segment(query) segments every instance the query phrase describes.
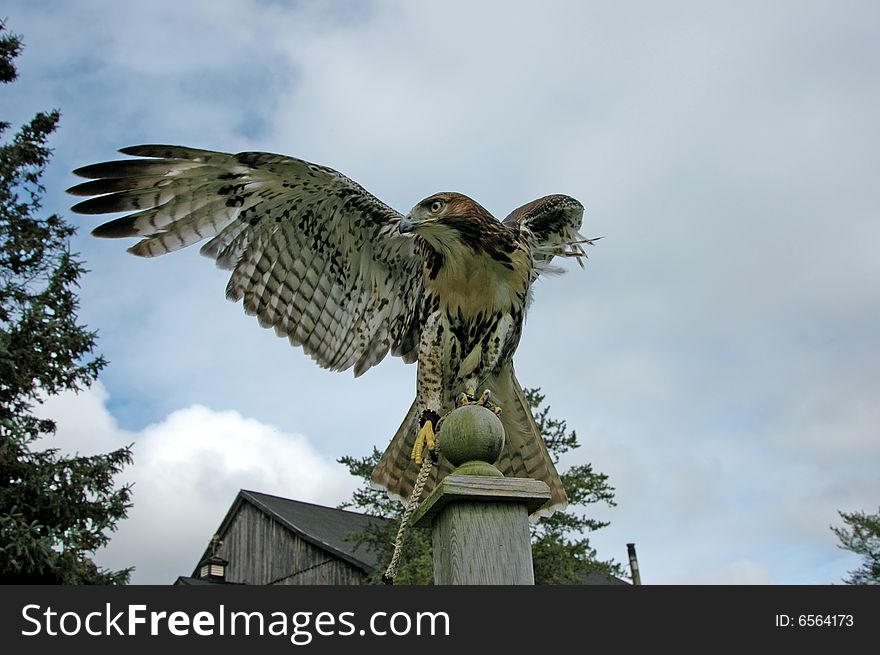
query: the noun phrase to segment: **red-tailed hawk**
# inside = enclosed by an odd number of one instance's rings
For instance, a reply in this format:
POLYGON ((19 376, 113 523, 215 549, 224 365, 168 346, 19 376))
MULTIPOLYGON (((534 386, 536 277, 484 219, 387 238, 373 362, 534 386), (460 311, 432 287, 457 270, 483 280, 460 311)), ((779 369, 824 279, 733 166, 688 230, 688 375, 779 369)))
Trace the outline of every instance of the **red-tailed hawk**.
MULTIPOLYGON (((405 217, 335 170, 286 156, 257 152, 230 154, 176 146, 144 145, 120 150, 139 158, 95 164, 74 172, 91 180, 69 189, 71 194, 94 197, 77 204, 72 210, 86 214, 133 212, 95 228, 96 237, 142 237, 129 251, 143 257, 157 256, 206 240, 200 252, 232 272, 226 291, 228 299, 242 301, 245 311, 309 354, 321 367, 361 375, 389 353, 418 364, 415 400, 373 473, 372 481, 399 499, 408 499, 420 468, 411 459, 417 437, 454 407, 456 394, 466 389, 491 389, 494 401, 501 406, 507 444, 497 465, 505 475, 541 479, 550 486, 552 497, 540 513, 545 515, 566 505, 566 494, 532 416, 512 365, 533 283, 555 256, 584 258, 580 228, 584 207, 574 198, 554 194, 526 204, 500 222, 474 200, 457 193, 436 193, 418 203, 405 217)), ((429 488, 452 467, 443 459, 427 484, 429 488)))

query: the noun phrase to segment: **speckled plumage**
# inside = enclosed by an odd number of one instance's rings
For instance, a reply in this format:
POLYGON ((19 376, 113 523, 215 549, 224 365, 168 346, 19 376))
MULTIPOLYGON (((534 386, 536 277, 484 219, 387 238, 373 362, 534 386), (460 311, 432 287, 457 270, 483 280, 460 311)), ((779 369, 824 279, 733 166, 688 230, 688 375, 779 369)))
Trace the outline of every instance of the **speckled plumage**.
MULTIPOLYGON (((405 218, 336 170, 285 156, 255 152, 231 154, 174 146, 146 145, 121 150, 140 158, 102 163, 77 169, 76 174, 93 179, 68 190, 75 195, 94 196, 72 208, 81 213, 134 212, 96 228, 92 233, 101 237, 142 237, 129 251, 149 258, 204 241, 201 252, 232 272, 226 291, 228 299, 242 301, 245 311, 309 354, 322 367, 361 375, 391 352, 409 362, 418 361, 416 399, 373 474, 373 482, 402 500, 409 496, 419 468, 408 458, 424 409, 443 414, 453 407, 454 395, 466 388, 490 388, 501 407, 508 440, 498 465, 505 474, 541 478, 551 486, 552 498, 540 513, 547 514, 567 503, 564 491, 513 371, 512 357, 519 341, 533 282, 556 255, 582 258, 584 241, 578 233, 584 208, 570 196, 548 196, 516 209, 501 223, 474 201, 457 193, 438 193, 420 202, 405 218)), ((429 487, 450 468, 447 462, 433 474, 429 487)))

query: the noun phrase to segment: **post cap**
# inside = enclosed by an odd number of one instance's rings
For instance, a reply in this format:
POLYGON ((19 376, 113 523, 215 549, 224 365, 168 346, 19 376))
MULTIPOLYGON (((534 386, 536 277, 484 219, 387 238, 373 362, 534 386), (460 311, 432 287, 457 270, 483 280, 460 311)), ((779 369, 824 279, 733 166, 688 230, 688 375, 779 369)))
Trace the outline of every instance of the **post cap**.
POLYGON ((470 502, 485 503, 522 503, 529 515, 544 505, 551 496, 549 486, 542 481, 528 478, 505 478, 459 475, 453 473, 440 481, 432 493, 419 506, 412 518, 411 524, 415 526, 429 526, 437 515, 450 503, 470 502))
POLYGON ((502 474, 492 464, 497 461, 504 447, 505 437, 503 425, 495 413, 480 405, 465 405, 452 411, 444 418, 439 435, 440 451, 457 469, 456 474, 486 475, 498 477, 502 474))

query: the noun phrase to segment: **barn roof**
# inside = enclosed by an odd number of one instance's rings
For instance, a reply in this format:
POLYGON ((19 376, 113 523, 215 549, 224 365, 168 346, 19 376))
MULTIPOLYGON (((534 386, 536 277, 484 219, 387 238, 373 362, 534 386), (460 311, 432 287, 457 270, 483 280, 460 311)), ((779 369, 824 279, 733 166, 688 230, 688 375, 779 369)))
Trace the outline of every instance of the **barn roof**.
POLYGON ((604 573, 600 571, 588 571, 590 572, 585 572, 580 575, 580 584, 585 585, 628 585, 631 584, 615 576, 604 573))
POLYGON ((232 583, 224 581, 211 580, 193 576, 179 576, 173 584, 176 586, 193 586, 216 585, 227 585, 232 584, 234 585, 242 583, 232 583))
POLYGON ((369 573, 379 566, 377 555, 364 544, 359 544, 350 536, 364 531, 370 525, 386 525, 388 520, 355 512, 333 508, 242 489, 233 503, 217 532, 222 537, 243 502, 247 502, 268 515, 305 540, 347 561, 353 565, 369 573))

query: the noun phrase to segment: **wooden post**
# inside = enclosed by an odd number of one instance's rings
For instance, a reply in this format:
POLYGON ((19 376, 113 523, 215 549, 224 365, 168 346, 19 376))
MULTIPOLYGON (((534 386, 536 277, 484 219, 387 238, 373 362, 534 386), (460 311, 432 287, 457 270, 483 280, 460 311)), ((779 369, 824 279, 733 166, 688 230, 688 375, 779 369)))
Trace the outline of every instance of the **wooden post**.
POLYGON ((528 515, 545 504, 550 496, 549 488, 544 482, 532 479, 506 478, 492 464, 498 457, 503 447, 504 431, 500 421, 492 412, 479 405, 469 405, 454 410, 444 420, 439 437, 441 454, 459 467, 440 482, 430 496, 420 505, 413 518, 414 525, 432 525, 434 584, 467 585, 507 585, 534 584, 528 521, 528 515))

